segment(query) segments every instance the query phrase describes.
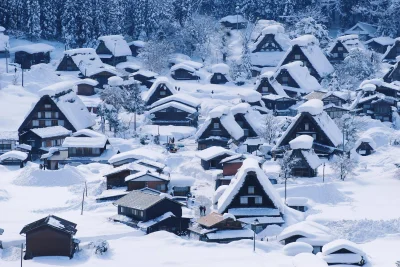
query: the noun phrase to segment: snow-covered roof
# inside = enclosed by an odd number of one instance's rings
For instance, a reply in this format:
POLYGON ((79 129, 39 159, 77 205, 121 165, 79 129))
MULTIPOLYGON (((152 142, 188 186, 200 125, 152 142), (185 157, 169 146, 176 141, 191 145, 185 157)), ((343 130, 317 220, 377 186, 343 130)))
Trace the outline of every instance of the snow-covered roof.
POLYGON ((140 40, 136 40, 128 43, 129 46, 134 45, 134 46, 142 48, 146 46, 147 43, 144 41, 140 40))
POLYGON ((161 170, 165 168, 166 166, 165 164, 152 160, 144 158, 138 160, 131 164, 135 168, 139 168, 143 167, 153 169, 161 169, 161 170), (136 166, 138 165, 142 166, 140 167, 136 166))
POLYGON ((378 28, 374 25, 367 23, 363 22, 359 22, 349 29, 345 31, 345 34, 366 34, 372 37, 376 33, 377 29, 378 28))
POLYGON ((293 266, 296 267, 328 267, 328 264, 323 260, 315 255, 311 253, 300 253, 293 258, 293 266))
POLYGON ((286 228, 278 235, 277 240, 281 241, 294 236, 303 236, 300 238, 296 240, 302 242, 315 246, 322 246, 332 241, 333 237, 330 229, 322 225, 312 221, 303 221, 298 223, 291 225, 286 228))
POLYGON ((349 52, 351 49, 356 48, 364 49, 364 46, 360 40, 357 34, 350 34, 342 36, 341 36, 337 38, 335 42, 332 43, 327 50, 328 53, 331 53, 337 42, 340 42, 346 49, 349 52))
POLYGON ((87 84, 93 86, 97 86, 99 84, 96 80, 88 78, 84 78, 86 79, 81 79, 76 82, 77 85, 83 84, 87 84))
MULTIPOLYGON (((251 217, 246 217, 238 219, 238 221, 239 221, 246 224, 252 224, 256 219, 258 220, 260 224, 282 224, 285 222, 281 216, 277 216, 267 217, 269 216, 253 217, 254 216, 255 216, 251 209, 249 209, 250 211, 246 213, 243 213, 243 216, 253 216, 251 217)), ((232 209, 229 209, 229 211, 232 211, 232 209)), ((278 213, 280 212, 277 209, 278 213)))
POLYGON ((238 94, 241 98, 242 100, 246 102, 251 103, 257 102, 261 100, 262 96, 260 93, 254 90, 244 90, 238 94))
POLYGON ((292 242, 294 243, 290 243, 284 246, 283 251, 285 255, 290 256, 296 256, 297 254, 304 253, 310 253, 310 255, 313 251, 313 247, 310 245, 306 243, 300 242, 292 242))
POLYGON ((159 85, 163 84, 169 89, 172 94, 176 94, 177 92, 174 87, 172 83, 171 84, 167 77, 163 76, 159 76, 154 82, 150 88, 145 94, 143 97, 143 99, 146 103, 154 93, 158 87, 159 85))
POLYGON ((238 23, 244 23, 246 22, 245 18, 241 15, 231 15, 221 18, 219 22, 221 23, 224 22, 233 23, 231 24, 238 23))
MULTIPOLYGON (((287 70, 290 75, 298 85, 300 87, 299 89, 295 88, 295 90, 300 92, 301 93, 309 93, 313 91, 318 90, 322 88, 316 78, 311 75, 308 68, 304 66, 302 62, 300 61, 295 61, 281 66, 277 71, 275 75, 275 77, 279 74, 282 69, 287 70)), ((285 88, 289 89, 287 85, 282 87, 285 88)))
POLYGON ((322 113, 323 111, 323 103, 321 100, 317 99, 312 99, 310 100, 309 100, 298 107, 298 112, 307 112, 311 114, 312 115, 318 115, 322 113))
POLYGON ((172 101, 155 107, 148 111, 149 114, 171 107, 187 112, 191 114, 195 113, 197 110, 194 108, 178 102, 172 101))
POLYGON ((203 160, 207 161, 212 159, 216 157, 222 156, 222 155, 226 154, 230 156, 235 155, 236 153, 230 150, 228 150, 222 147, 217 146, 214 146, 207 148, 196 153, 196 156, 203 160))
POLYGON ((360 85, 360 88, 364 91, 375 91, 376 87, 384 87, 398 91, 400 91, 400 86, 397 85, 393 83, 388 83, 384 82, 382 78, 374 78, 376 79, 371 79, 363 81, 360 85), (375 85, 375 90, 374 88, 372 85, 375 85))
POLYGON ((359 264, 362 260, 362 256, 358 254, 348 253, 338 253, 326 255, 324 255, 321 253, 317 253, 317 256, 326 262, 330 265, 339 266, 346 266, 344 267, 351 266, 359 266, 359 264))
POLYGON ((107 36, 102 36, 98 38, 98 40, 103 41, 108 50, 115 56, 117 57, 122 56, 131 56, 132 54, 131 50, 130 50, 129 46, 123 37, 124 36, 118 35, 109 35, 107 36))
POLYGON ((108 85, 116 87, 114 86, 122 86, 123 84, 123 79, 121 77, 115 76, 111 76, 113 77, 109 77, 107 80, 108 85))
POLYGON ((132 181, 132 180, 149 181, 157 181, 161 180, 168 181, 169 179, 169 177, 164 175, 157 172, 152 172, 148 170, 143 170, 145 171, 140 171, 136 173, 131 174, 126 177, 125 178, 125 182, 132 181), (147 178, 142 178, 142 177, 146 177, 147 178))
POLYGON ((276 24, 274 25, 270 25, 263 28, 260 34, 257 38, 253 44, 252 43, 249 50, 254 51, 262 40, 263 40, 265 36, 269 34, 273 34, 275 40, 279 45, 282 49, 284 51, 286 51, 290 46, 290 41, 289 37, 285 34, 285 30, 283 26, 280 24, 276 24))
POLYGON ((64 51, 64 54, 72 58, 73 61, 79 69, 82 74, 89 77, 98 73, 105 71, 109 72, 115 75, 120 75, 121 71, 117 70, 116 68, 109 65, 103 63, 93 48, 80 48, 74 49, 64 51))
POLYGON ((281 62, 278 66, 281 66, 289 53, 291 52, 294 45, 298 45, 304 54, 308 59, 313 67, 321 77, 323 77, 333 72, 334 70, 333 66, 332 66, 319 46, 318 40, 312 35, 304 35, 292 40, 291 41, 292 48, 288 49, 287 53, 283 58, 281 62))
POLYGON ((262 127, 261 122, 262 124, 263 118, 259 111, 253 109, 248 103, 240 103, 230 108, 233 115, 240 114, 238 113, 243 114, 246 120, 255 132, 258 133, 260 132, 262 127))
POLYGON ((142 158, 153 160, 159 162, 160 162, 164 161, 165 157, 165 156, 158 152, 153 150, 141 147, 142 148, 139 148, 124 152, 117 154, 111 157, 108 161, 111 164, 128 159, 144 159, 142 158))
POLYGON ((144 229, 146 229, 158 223, 171 217, 175 217, 175 215, 171 212, 166 212, 166 213, 158 217, 151 220, 145 222, 141 221, 137 224, 138 227, 144 229))
POLYGON ((287 205, 290 206, 307 206, 308 202, 308 198, 302 197, 288 197, 286 201, 287 205))
POLYGON ((364 251, 355 243, 345 239, 338 239, 324 245, 322 249, 322 254, 324 255, 328 255, 342 249, 345 249, 350 251, 356 254, 363 256, 365 255, 364 251))
POLYGON ((223 63, 218 63, 220 64, 215 64, 211 66, 211 69, 212 73, 220 73, 225 75, 229 74, 229 67, 228 65, 223 63))
POLYGON ((0 140, 19 140, 18 131, 0 131, 0 140))
POLYGON ((101 137, 69 137, 65 138, 64 143, 63 141, 62 147, 69 148, 104 148, 106 144, 107 140, 107 136, 103 136, 101 137))
POLYGON ((183 63, 178 63, 171 67, 170 71, 173 72, 176 70, 181 69, 187 70, 188 72, 195 73, 196 71, 197 70, 193 67, 188 65, 189 64, 183 63))
MULTIPOLYGON (((263 170, 259 167, 259 163, 255 159, 249 158, 243 161, 242 167, 238 171, 235 177, 231 181, 228 187, 221 196, 218 201, 218 205, 217 210, 220 213, 224 213, 229 205, 233 199, 238 193, 240 189, 243 185, 249 172, 255 172, 258 180, 265 192, 269 197, 272 201, 277 209, 282 213, 284 213, 284 206, 279 195, 274 188, 266 175, 263 170)), ((227 212, 232 213, 231 210, 227 212)))
POLYGON ((191 60, 183 60, 179 61, 178 59, 179 63, 180 63, 193 68, 196 70, 198 70, 204 66, 202 63, 191 60))
POLYGON ((232 137, 236 140, 238 140, 243 137, 244 133, 244 131, 235 120, 235 119, 233 115, 230 111, 229 107, 221 105, 215 108, 209 112, 209 116, 207 118, 196 133, 196 138, 199 138, 209 126, 213 118, 219 118, 222 125, 232 137))
POLYGON ((303 156, 311 168, 314 169, 318 168, 322 163, 320 159, 316 153, 315 153, 313 149, 309 149, 311 150, 301 150, 301 152, 303 156))
POLYGON ((291 150, 292 149, 304 149, 308 150, 312 148, 313 142, 314 140, 312 136, 306 135, 301 135, 297 137, 289 142, 291 150))
POLYGON ((141 69, 136 72, 132 74, 135 75, 140 75, 150 78, 154 78, 158 76, 158 74, 152 71, 143 69, 141 69))
POLYGON ((206 234, 207 238, 210 240, 228 239, 247 238, 252 238, 254 234, 254 233, 252 230, 248 229, 240 229, 238 230, 222 230, 211 233, 206 234))
POLYGON ((73 89, 77 82, 76 80, 66 80, 68 81, 63 81, 56 83, 50 85, 39 90, 39 93, 41 96, 46 95, 54 95, 63 92, 67 91, 69 89, 73 89))
POLYGON ((6 29, 2 26, 0 26, 0 32, 4 32, 5 30, 6 29))
POLYGON ((170 183, 169 183, 171 187, 175 187, 174 186, 178 187, 193 186, 195 179, 191 177, 187 176, 183 176, 171 175, 170 178, 170 183))
POLYGON ((376 144, 372 137, 368 135, 364 135, 360 137, 355 144, 354 147, 357 148, 364 142, 369 144, 370 145, 372 149, 376 149, 376 144))
POLYGON ((5 152, 4 154, 0 155, 0 162, 1 162, 8 159, 17 159, 23 161, 25 161, 27 159, 28 155, 27 153, 19 151, 13 150, 11 151, 5 152))
POLYGON ((72 136, 77 137, 81 135, 88 137, 106 137, 105 135, 90 129, 82 129, 73 133, 72 136))
POLYGON ((34 43, 36 44, 31 44, 14 47, 10 49, 10 52, 21 52, 19 51, 25 52, 31 54, 44 52, 43 53, 54 51, 55 48, 54 47, 47 44, 41 43, 34 43))
POLYGON ((177 93, 170 96, 165 97, 158 100, 151 105, 150 108, 154 108, 155 107, 166 103, 171 101, 178 102, 185 104, 194 108, 196 108, 201 105, 201 100, 190 95, 183 93, 177 93))
POLYGON ((47 138, 61 136, 67 136, 71 135, 71 131, 69 130, 68 130, 62 126, 50 126, 52 127, 36 128, 30 130, 37 135, 42 138, 47 138))
POLYGON ((268 79, 269 83, 274 89, 278 95, 285 97, 288 97, 281 84, 275 79, 274 75, 275 73, 271 71, 265 71, 267 72, 263 72, 260 76, 260 79, 257 80, 254 88, 257 89, 263 79, 268 79))
POLYGON ((51 98, 57 106, 76 130, 80 130, 85 128, 89 128, 95 124, 95 120, 88 110, 86 106, 73 90, 62 90, 63 86, 49 87, 44 88, 37 93, 42 96, 47 95, 51 97, 51 98))
POLYGON ((385 36, 381 36, 379 37, 373 38, 364 43, 367 44, 369 44, 373 42, 375 42, 381 45, 385 46, 389 45, 393 45, 395 41, 396 40, 390 37, 385 36))

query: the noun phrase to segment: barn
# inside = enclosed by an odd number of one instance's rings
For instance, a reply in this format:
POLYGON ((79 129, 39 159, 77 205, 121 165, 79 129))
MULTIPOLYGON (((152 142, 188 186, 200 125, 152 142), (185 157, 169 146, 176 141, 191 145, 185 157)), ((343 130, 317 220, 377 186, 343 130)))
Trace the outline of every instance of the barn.
POLYGON ((30 69, 32 65, 43 63, 47 64, 51 60, 50 56, 50 52, 54 51, 55 47, 42 43, 36 43, 32 44, 14 47, 9 51, 14 53, 14 62, 20 64, 22 69, 30 69))
POLYGON ((199 80, 200 78, 197 74, 197 70, 196 68, 184 63, 178 63, 171 67, 170 72, 172 78, 176 80, 199 80))
POLYGON ((228 65, 223 63, 218 63, 220 64, 215 64, 211 66, 211 70, 212 74, 210 75, 208 79, 211 84, 224 84, 228 82, 229 82, 230 78, 229 77, 229 67, 228 65))
POLYGON ((378 53, 383 54, 387 51, 388 47, 389 47, 394 44, 395 40, 389 37, 384 36, 380 36, 380 37, 373 38, 364 43, 369 49, 378 53))
POLYGON ((346 35, 338 37, 327 49, 327 53, 329 56, 328 58, 331 63, 339 63, 343 61, 346 57, 350 51, 352 49, 357 48, 361 49, 365 49, 363 44, 362 43, 359 39, 358 35, 354 34, 349 34, 351 35, 346 35))
POLYGON ((125 40, 122 35, 110 35, 106 36, 102 36, 98 38, 99 43, 96 49, 96 52, 99 56, 102 62, 110 65, 115 66, 119 63, 127 61, 127 56, 132 56, 131 50, 128 44, 125 40))

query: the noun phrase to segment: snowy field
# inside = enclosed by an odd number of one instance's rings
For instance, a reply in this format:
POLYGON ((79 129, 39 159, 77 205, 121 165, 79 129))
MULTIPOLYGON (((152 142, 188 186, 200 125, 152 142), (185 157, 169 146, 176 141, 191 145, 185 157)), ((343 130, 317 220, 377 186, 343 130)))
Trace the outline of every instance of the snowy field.
MULTIPOLYGON (((92 164, 75 167, 69 166, 56 171, 40 170, 38 163, 29 163, 25 168, 0 166, 0 225, 5 231, 1 238, 5 249, 0 251, 0 267, 18 266, 20 254, 19 246, 25 240, 19 233, 24 225, 51 214, 70 220, 78 225, 76 237, 81 240, 81 249, 73 258, 45 257, 23 262, 25 266, 83 266, 87 267, 124 266, 258 266, 291 267, 293 258, 283 254, 282 245, 272 239, 256 242, 256 253, 252 251, 253 241, 246 240, 223 244, 213 244, 185 239, 166 232, 158 232, 145 236, 139 231, 124 225, 112 222, 108 218, 117 213, 117 208, 109 202, 97 203, 96 198, 106 189, 103 174, 112 169, 110 165, 92 164), (86 244, 103 238, 110 243, 110 250, 104 255, 97 255, 86 244), (89 192, 84 202, 83 216, 81 213, 81 202, 86 182, 89 192)), ((390 138, 395 131, 382 123, 371 121, 367 130, 377 144, 376 152, 368 157, 360 157, 356 173, 342 182, 327 164, 324 171, 321 165, 318 170, 319 177, 289 180, 288 197, 300 196, 310 198, 310 208, 304 215, 304 219, 315 221, 331 228, 333 234, 339 238, 345 238, 360 244, 368 258, 367 267, 385 267, 394 266, 395 261, 400 260, 400 179, 395 176, 397 168, 394 164, 399 162, 400 147, 389 145, 390 138), (324 183, 322 176, 325 172, 324 183)), ((0 130, 17 130, 30 108, 39 98, 37 91, 47 85, 75 77, 57 76, 54 72, 54 63, 36 66, 24 74, 24 87, 12 84, 14 73, 2 74, 0 78, 0 130)), ((186 146, 177 153, 168 155, 161 146, 149 145, 148 149, 157 150, 166 156, 165 164, 170 168, 172 173, 193 177, 196 181, 192 191, 197 197, 202 196, 211 203, 214 190, 213 172, 202 170, 200 159, 195 156, 194 128, 182 127, 142 125, 144 118, 139 116, 139 131, 143 134, 155 135, 159 132, 163 141, 172 136, 186 146)), ((225 85, 211 85, 204 82, 174 82, 182 91, 202 100, 201 110, 203 119, 212 108, 222 104, 231 106, 240 102, 238 94, 252 89, 252 84, 240 87, 229 83, 225 85)), ((122 152, 141 146, 138 140, 127 140, 120 138, 110 138, 110 143, 122 152)), ((266 162, 263 167, 269 176, 278 176, 279 168, 277 162, 266 162)), ((57 48, 52 54, 53 61, 61 59, 63 48, 61 43, 47 42, 57 48)), ((284 198, 284 186, 278 183, 275 188, 284 198)), ((11 39, 12 46, 29 43, 25 41, 11 39)), ((0 71, 4 71, 5 59, 0 59, 0 71)))

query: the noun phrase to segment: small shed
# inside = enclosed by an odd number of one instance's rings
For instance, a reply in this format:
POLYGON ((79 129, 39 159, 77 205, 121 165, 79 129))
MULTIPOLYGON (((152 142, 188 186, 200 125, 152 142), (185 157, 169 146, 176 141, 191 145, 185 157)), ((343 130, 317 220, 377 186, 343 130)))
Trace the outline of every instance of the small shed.
POLYGON ((76 95, 90 96, 95 94, 95 87, 98 86, 99 83, 95 80, 87 78, 81 80, 76 83, 77 89, 76 93, 78 94, 76 95))
POLYGON ((129 42, 128 45, 131 51, 132 55, 132 56, 136 57, 140 52, 140 50, 144 48, 146 46, 146 42, 139 40, 134 40, 136 41, 129 42))
POLYGON ((41 256, 64 256, 72 258, 76 250, 79 249, 79 241, 73 238, 77 231, 76 224, 61 218, 53 215, 50 215, 46 217, 24 226, 20 233, 22 235, 26 235, 26 247, 24 259, 30 259, 41 256))
POLYGON ((223 63, 219 63, 212 66, 211 69, 212 74, 210 75, 209 80, 211 84, 224 84, 228 82, 229 82, 229 67, 228 65, 223 63))
POLYGON ((338 239, 324 245, 322 249, 322 252, 317 254, 318 257, 325 261, 330 265, 337 266, 337 265, 359 266, 363 266, 366 262, 367 258, 365 252, 355 243, 348 240, 342 239, 338 239))
POLYGON ((304 197, 288 197, 286 200, 286 202, 287 206, 293 209, 303 212, 307 211, 308 207, 308 199, 304 197))
POLYGON ((98 38, 99 44, 96 49, 96 53, 98 54, 101 59, 103 63, 109 64, 115 67, 119 63, 126 62, 127 56, 131 56, 132 54, 131 50, 128 44, 125 40, 122 35, 110 35, 106 36, 102 36, 98 38))
POLYGON ((28 154, 24 152, 15 150, 14 150, 3 153, 4 154, 0 155, 0 164, 5 165, 19 165, 21 168, 24 167, 25 163, 26 163, 28 158, 28 154))
POLYGON ((221 159, 222 160, 236 154, 236 153, 227 149, 221 147, 215 146, 213 146, 208 148, 201 151, 197 152, 196 156, 200 158, 202 167, 206 170, 213 169, 222 169, 221 159))
POLYGON ((243 29, 246 27, 247 23, 247 22, 243 16, 238 14, 236 15, 231 15, 221 18, 219 22, 220 22, 220 24, 226 28, 233 29, 243 29))
POLYGON ((197 71, 196 68, 184 63, 178 63, 171 67, 170 72, 172 78, 176 80, 198 80, 201 78, 197 75, 197 71))
POLYGON ((394 44, 395 40, 392 38, 386 36, 383 36, 379 37, 373 38, 364 43, 369 49, 378 53, 383 54, 387 51, 388 47, 394 44))
POLYGON ((128 175, 125 179, 125 183, 127 184, 128 191, 130 191, 142 189, 147 187, 148 188, 154 189, 163 193, 166 193, 168 190, 168 186, 170 178, 168 176, 160 174, 161 173, 152 172, 148 170, 144 170, 146 171, 142 171, 132 174, 128 175))
POLYGON ((171 175, 169 184, 169 188, 173 196, 183 196, 187 197, 191 196, 191 187, 194 185, 195 179, 191 177, 171 175))
POLYGON ((20 64, 22 69, 30 69, 32 65, 43 63, 49 63, 51 58, 50 57, 50 52, 54 51, 55 47, 42 43, 35 43, 37 44, 32 44, 14 47, 9 51, 15 53, 14 62, 20 64))
POLYGON ((366 156, 370 155, 374 152, 376 148, 376 144, 372 138, 368 136, 362 136, 362 137, 358 139, 355 145, 356 152, 362 156, 366 156))

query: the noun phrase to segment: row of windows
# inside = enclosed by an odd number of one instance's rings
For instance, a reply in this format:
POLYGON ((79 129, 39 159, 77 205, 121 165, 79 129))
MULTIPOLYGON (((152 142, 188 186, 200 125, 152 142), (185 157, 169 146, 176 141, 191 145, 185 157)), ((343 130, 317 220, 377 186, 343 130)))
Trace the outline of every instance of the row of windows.
POLYGON ((168 112, 166 111, 173 112, 185 112, 181 110, 176 108, 165 108, 167 109, 163 109, 158 112, 168 112))
POLYGON ((65 139, 57 139, 53 140, 47 140, 42 142, 42 147, 48 147, 61 146, 64 140, 65 139))
POLYGON ((0 150, 11 150, 11 144, 0 144, 0 150))
POLYGON ((72 155, 82 155, 93 154, 97 155, 100 154, 100 148, 70 148, 70 151, 72 155))
POLYGON ((59 118, 59 112, 55 112, 47 111, 45 112, 39 112, 38 111, 37 116, 39 119, 43 118, 48 119, 55 118, 59 118))
POLYGON ((240 204, 245 205, 247 205, 249 203, 249 199, 252 198, 254 198, 254 203, 259 205, 262 204, 262 197, 258 196, 253 197, 251 196, 252 197, 246 196, 242 196, 244 197, 240 197, 240 204))
POLYGON ((32 127, 42 127, 59 126, 64 126, 64 120, 54 120, 48 119, 50 120, 32 120, 32 127))
POLYGON ((134 209, 130 209, 123 207, 121 207, 121 213, 127 214, 127 213, 131 214, 135 216, 143 217, 143 211, 141 211, 134 209))
MULTIPOLYGON (((339 54, 338 53, 334 53, 331 55, 335 58, 339 57, 339 54)), ((349 53, 343 53, 343 57, 346 57, 348 54, 349 53)))

